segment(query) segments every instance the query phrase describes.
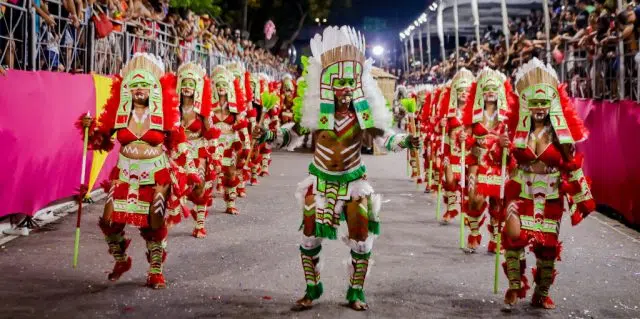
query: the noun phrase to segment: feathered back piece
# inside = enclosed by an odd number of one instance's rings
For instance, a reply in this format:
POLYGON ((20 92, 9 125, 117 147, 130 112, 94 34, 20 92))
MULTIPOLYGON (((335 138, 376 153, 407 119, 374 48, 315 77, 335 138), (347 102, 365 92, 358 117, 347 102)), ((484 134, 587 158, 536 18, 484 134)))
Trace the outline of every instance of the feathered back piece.
POLYGON ((334 120, 335 106, 333 84, 333 79, 353 79, 355 83, 352 102, 361 128, 365 129, 374 127, 385 129, 391 126, 392 120, 391 112, 386 108, 384 98, 376 82, 371 75, 373 60, 365 60, 366 43, 363 34, 348 26, 339 27, 331 26, 324 29, 323 35, 317 34, 311 41, 311 50, 313 55, 309 59, 308 73, 305 79, 308 86, 305 95, 301 121, 303 126, 313 130, 317 129, 330 130, 334 128, 334 120))
MULTIPOLYGON (((517 70, 515 85, 519 96, 518 121, 514 136, 514 143, 516 147, 522 148, 526 147, 526 143, 531 129, 531 111, 529 107, 529 101, 533 100, 540 101, 549 101, 544 107, 548 108, 552 126, 558 138, 560 144, 571 144, 585 140, 588 134, 577 114, 573 105, 567 94, 565 85, 560 85, 556 72, 550 65, 546 65, 537 58, 533 58, 517 70)), ((536 108, 541 108, 540 103, 536 103, 536 108)))

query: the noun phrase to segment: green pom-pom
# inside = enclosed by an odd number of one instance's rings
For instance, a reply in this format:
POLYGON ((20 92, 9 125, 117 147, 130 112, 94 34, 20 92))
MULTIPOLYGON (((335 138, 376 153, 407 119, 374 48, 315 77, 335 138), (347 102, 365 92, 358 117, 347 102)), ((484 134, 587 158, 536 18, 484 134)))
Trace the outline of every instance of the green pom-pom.
POLYGON ((263 92, 261 96, 262 100, 262 105, 264 110, 268 111, 274 108, 277 103, 278 99, 278 95, 267 92, 263 92))
POLYGON ((415 113, 417 109, 417 105, 416 101, 412 98, 404 98, 406 99, 401 99, 401 104, 405 110, 409 113, 415 113))

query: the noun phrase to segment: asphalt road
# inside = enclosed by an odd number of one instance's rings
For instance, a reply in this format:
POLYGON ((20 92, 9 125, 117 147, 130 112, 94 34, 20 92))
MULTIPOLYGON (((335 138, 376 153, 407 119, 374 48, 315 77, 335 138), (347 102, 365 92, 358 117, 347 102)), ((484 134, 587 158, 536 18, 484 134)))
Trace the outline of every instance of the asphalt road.
MULTIPOLYGON (((578 227, 571 227, 568 221, 564 222, 561 236, 564 243, 563 261, 558 263, 559 274, 551 293, 559 308, 552 311, 532 309, 524 299, 513 314, 507 315, 500 312, 506 279, 501 273, 501 292, 496 296, 492 292, 494 258, 483 251, 469 256, 457 248, 458 225, 440 226, 435 219, 435 196, 422 193, 406 176, 404 154, 365 157, 373 187, 383 194, 382 233, 374 244, 372 270, 367 279, 365 289, 371 309, 364 313, 356 313, 345 306, 348 249, 341 241, 325 242, 322 255, 324 266, 322 273, 325 293, 313 309, 302 313, 290 312, 290 306, 303 295, 305 286, 298 249, 301 212, 292 198, 296 184, 304 178, 310 155, 295 153, 275 153, 271 176, 249 190, 249 197, 239 201, 240 216, 224 215, 222 201, 217 201, 208 221, 209 237, 199 240, 191 237, 192 221, 184 222, 170 231, 165 275, 169 283, 168 290, 154 291, 143 287, 147 265, 143 241, 135 228, 128 227, 127 232, 134 239, 129 251, 134 261, 133 268, 115 284, 105 280, 113 262, 97 226, 102 202, 89 206, 84 214, 79 267, 71 268, 75 215, 70 215, 29 236, 6 243, 0 249, 0 318, 198 318, 221 317, 254 318, 276 317, 307 318, 492 318, 506 316, 517 318, 640 318, 640 235, 600 215, 591 216, 578 227)), ((533 255, 529 254, 529 267, 534 264, 533 255)))

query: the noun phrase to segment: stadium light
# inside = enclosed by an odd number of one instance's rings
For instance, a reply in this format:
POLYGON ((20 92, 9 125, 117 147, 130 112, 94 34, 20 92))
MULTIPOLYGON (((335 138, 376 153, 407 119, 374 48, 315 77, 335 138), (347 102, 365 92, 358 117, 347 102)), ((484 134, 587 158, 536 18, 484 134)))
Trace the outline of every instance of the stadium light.
POLYGON ((327 21, 327 20, 325 17, 323 20, 323 23, 326 23, 327 21))
POLYGON ((316 18, 315 21, 316 23, 320 23, 320 19, 318 18, 316 18))
POLYGON ((384 48, 382 47, 383 46, 377 45, 373 47, 372 51, 373 55, 378 56, 379 56, 383 55, 384 51, 384 48))
POLYGON ((416 21, 418 20, 414 21, 414 25, 417 27, 420 25, 418 21, 416 21))

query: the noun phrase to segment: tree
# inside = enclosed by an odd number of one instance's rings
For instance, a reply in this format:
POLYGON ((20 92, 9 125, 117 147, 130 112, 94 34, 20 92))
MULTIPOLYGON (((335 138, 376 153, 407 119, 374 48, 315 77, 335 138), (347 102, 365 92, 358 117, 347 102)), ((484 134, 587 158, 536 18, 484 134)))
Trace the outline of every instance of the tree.
POLYGON ((213 17, 217 17, 221 15, 222 11, 221 5, 223 2, 223 0, 170 0, 170 6, 176 8, 188 9, 192 11, 197 14, 207 14, 213 17))

